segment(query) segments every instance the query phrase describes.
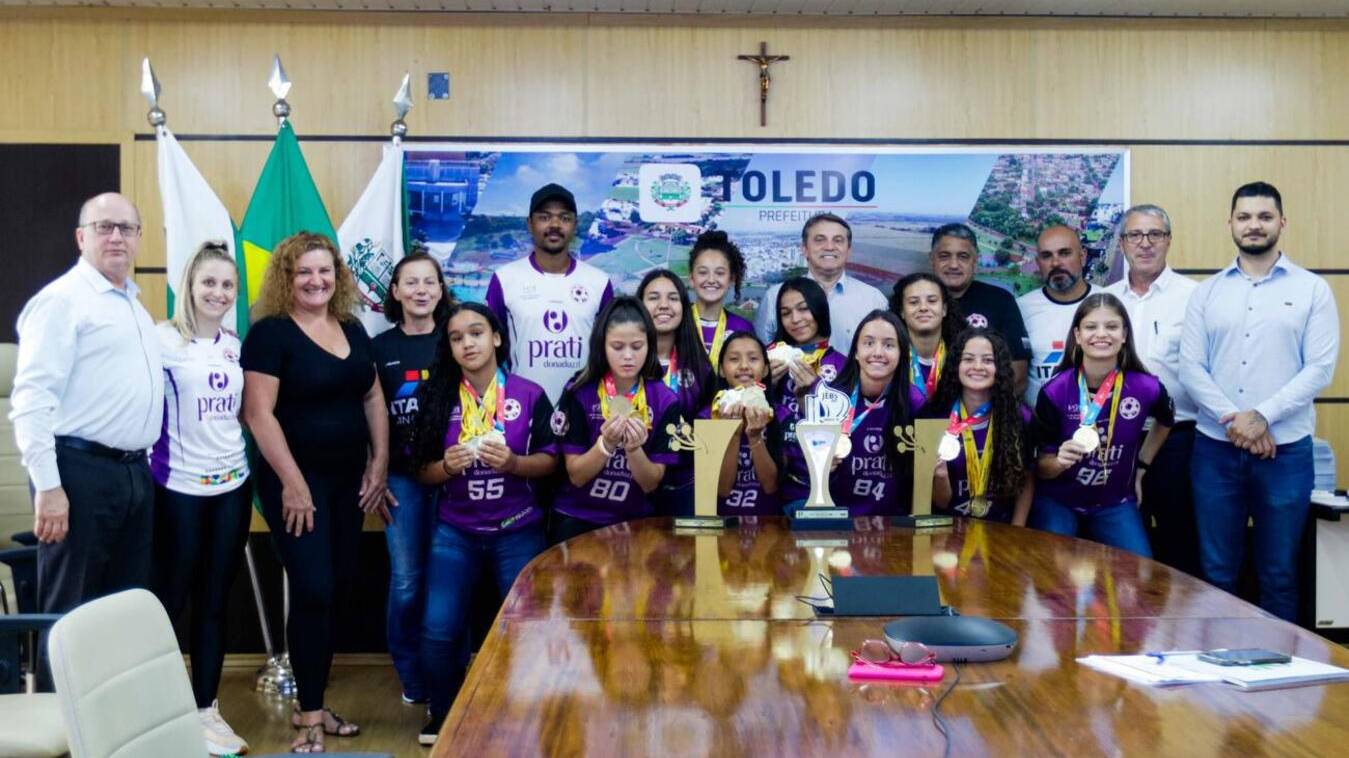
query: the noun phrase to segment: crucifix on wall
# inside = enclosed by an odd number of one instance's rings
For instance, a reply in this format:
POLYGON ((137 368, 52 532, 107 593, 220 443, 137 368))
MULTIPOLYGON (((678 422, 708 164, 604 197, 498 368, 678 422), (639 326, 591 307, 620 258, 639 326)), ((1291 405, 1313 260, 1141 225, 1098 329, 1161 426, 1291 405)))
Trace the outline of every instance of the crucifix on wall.
POLYGON ((771 81, 769 68, 773 63, 790 60, 790 56, 780 55, 769 55, 767 51, 767 42, 761 42, 758 54, 751 55, 747 54, 738 55, 737 59, 754 63, 759 66, 760 110, 760 126, 766 126, 766 109, 771 81))

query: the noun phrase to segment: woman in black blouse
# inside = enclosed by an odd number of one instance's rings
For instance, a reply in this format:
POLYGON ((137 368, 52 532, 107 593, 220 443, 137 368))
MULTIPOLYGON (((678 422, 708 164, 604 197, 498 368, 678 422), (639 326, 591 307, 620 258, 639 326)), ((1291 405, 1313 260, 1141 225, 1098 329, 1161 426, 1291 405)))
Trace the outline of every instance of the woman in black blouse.
POLYGON ((266 271, 241 358, 245 379, 243 415, 261 453, 256 469, 256 491, 290 581, 291 603, 287 632, 300 701, 292 723, 300 731, 291 752, 323 752, 324 735, 354 736, 360 729, 322 706, 332 656, 333 610, 335 595, 351 588, 364 512, 378 512, 387 519, 388 430, 383 397, 375 372, 369 338, 353 314, 357 298, 354 280, 333 242, 322 235, 301 232, 278 243, 266 271))

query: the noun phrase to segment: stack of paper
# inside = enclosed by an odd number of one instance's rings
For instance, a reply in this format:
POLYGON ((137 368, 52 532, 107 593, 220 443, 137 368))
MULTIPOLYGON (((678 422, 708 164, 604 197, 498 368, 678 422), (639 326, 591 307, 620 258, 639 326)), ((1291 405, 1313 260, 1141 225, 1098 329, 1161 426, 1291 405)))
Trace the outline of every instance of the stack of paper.
POLYGON ((1314 488, 1320 490, 1334 491, 1337 487, 1335 454, 1333 449, 1327 441, 1317 438, 1313 438, 1314 480, 1314 488))
POLYGON ((1294 657, 1287 663, 1244 666, 1222 666, 1201 661, 1194 652, 1162 655, 1094 655, 1077 659, 1079 663, 1099 671, 1151 686, 1166 686, 1210 682, 1225 682, 1249 691, 1349 681, 1349 670, 1331 665, 1294 657))

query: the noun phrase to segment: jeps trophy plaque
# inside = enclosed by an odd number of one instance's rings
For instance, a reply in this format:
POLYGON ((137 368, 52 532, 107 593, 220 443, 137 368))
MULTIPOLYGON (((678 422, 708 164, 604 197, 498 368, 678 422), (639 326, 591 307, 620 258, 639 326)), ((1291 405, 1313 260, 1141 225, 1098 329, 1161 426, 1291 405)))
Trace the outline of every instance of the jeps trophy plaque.
POLYGON ((796 426, 797 441, 804 455, 810 480, 810 493, 803 506, 792 513, 792 529, 826 530, 851 529, 852 523, 847 509, 836 507, 829 492, 829 480, 835 458, 845 458, 851 447, 843 433, 843 425, 850 407, 850 400, 848 395, 820 380, 814 390, 802 398, 802 419, 796 426))

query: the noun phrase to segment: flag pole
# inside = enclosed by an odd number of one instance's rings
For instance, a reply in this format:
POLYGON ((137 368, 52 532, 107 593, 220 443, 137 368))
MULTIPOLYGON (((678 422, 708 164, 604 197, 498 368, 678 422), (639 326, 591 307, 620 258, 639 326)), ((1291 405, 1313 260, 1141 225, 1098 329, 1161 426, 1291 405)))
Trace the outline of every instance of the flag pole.
MULTIPOLYGON (((288 640, 284 632, 288 626, 289 610, 289 587, 288 574, 282 565, 283 623, 282 652, 276 655, 268 633, 251 550, 247 554, 250 575, 253 580, 268 657, 255 674, 255 690, 288 698, 296 695, 297 687, 288 653, 288 640)), ((283 68, 278 54, 274 54, 272 70, 268 80, 268 86, 276 98, 271 111, 278 121, 278 128, 284 126, 291 112, 290 104, 285 99, 292 86, 283 68)))

